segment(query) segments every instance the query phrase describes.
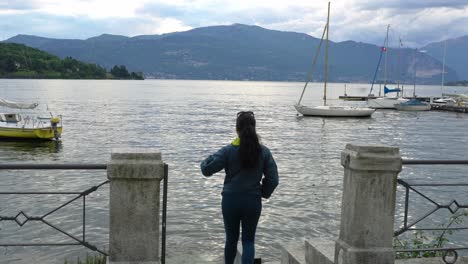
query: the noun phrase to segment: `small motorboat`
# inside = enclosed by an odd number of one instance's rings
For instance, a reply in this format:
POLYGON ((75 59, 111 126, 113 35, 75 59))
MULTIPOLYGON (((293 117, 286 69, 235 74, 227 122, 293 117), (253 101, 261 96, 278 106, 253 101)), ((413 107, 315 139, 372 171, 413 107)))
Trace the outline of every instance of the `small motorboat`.
POLYGON ((406 99, 399 97, 382 97, 384 98, 380 98, 370 99, 368 101, 368 105, 370 108, 377 109, 395 109, 395 105, 410 101, 406 99))
MULTIPOLYGON (((62 123, 61 116, 55 116, 51 115, 50 117, 43 117, 32 114, 22 114, 14 112, 9 112, 5 113, 0 113, 0 139, 33 139, 50 140, 54 139, 57 140, 61 137, 62 129, 62 123)), ((37 107, 38 103, 28 104, 18 103, 5 100, 0 98, 0 106, 19 109, 33 109, 37 107)))
POLYGON ((411 99, 411 100, 397 104, 395 104, 395 108, 400 111, 426 111, 431 110, 431 106, 429 103, 420 101, 420 100, 415 99, 411 99))

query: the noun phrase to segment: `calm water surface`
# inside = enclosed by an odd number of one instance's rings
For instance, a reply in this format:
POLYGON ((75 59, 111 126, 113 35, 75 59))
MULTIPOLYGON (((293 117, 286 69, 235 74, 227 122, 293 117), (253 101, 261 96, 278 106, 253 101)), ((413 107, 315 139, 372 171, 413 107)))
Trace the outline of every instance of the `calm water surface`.
MULTIPOLYGON (((412 112, 378 111, 369 119, 315 118, 298 117, 292 105, 299 98, 303 83, 200 81, 74 81, 52 80, 0 80, 0 96, 10 100, 46 102, 49 109, 63 115, 64 130, 61 142, 0 142, 0 162, 68 163, 104 163, 110 160, 111 149, 125 147, 156 148, 162 152, 164 161, 170 165, 168 213, 168 263, 221 263, 224 234, 220 207, 223 173, 210 178, 201 177, 199 162, 208 155, 229 142, 235 137, 235 116, 239 110, 251 110, 255 112, 258 132, 263 143, 270 148, 278 164, 280 175, 280 185, 270 200, 265 201, 257 235, 257 254, 265 260, 280 260, 279 244, 307 238, 332 238, 336 236, 340 213, 342 170, 340 163, 340 153, 347 143, 384 144, 399 147, 404 158, 431 159, 468 159, 468 145, 465 140, 468 129, 468 115, 448 112, 412 112)), ((82 191, 106 180, 105 172, 29 171, 2 171, 0 175, 0 191, 82 191)), ((0 249, 0 263, 62 263, 65 258, 92 253, 81 247, 10 247, 0 249)), ((67 243, 74 242, 50 228, 30 221, 20 228, 14 223, 2 221, 0 225, 0 243, 67 243)), ((87 199, 87 241, 102 248, 106 248, 108 229, 108 186, 104 186, 87 199)), ((0 215, 15 215, 22 210, 29 215, 40 215, 55 208, 74 196, 35 195, 25 196, 0 196, 0 215)), ((401 177, 416 181, 423 179, 438 182, 460 182, 466 179, 466 166, 413 166, 404 168, 401 177)), ((77 202, 61 209, 46 219, 81 239, 81 203, 77 202)), ((444 202, 455 199, 466 204, 468 192, 460 188, 437 190, 426 188, 444 202)), ((304 104, 320 104, 322 89, 321 84, 311 84, 305 95, 304 104)), ((440 86, 419 86, 415 92, 419 95, 440 95, 440 86)), ((367 94, 369 85, 347 84, 347 94, 367 94)), ((336 98, 344 92, 344 84, 330 84, 328 98, 336 98)), ((418 204, 411 213, 416 218, 426 206, 415 197, 418 204)), ((444 92, 467 93, 467 88, 448 89, 444 92)), ((332 99, 331 104, 345 104, 332 99)))

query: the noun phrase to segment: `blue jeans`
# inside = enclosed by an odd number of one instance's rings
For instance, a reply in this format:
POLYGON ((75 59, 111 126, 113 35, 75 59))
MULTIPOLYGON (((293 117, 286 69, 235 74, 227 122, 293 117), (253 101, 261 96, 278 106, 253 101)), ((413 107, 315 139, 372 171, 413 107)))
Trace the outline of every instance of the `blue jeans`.
POLYGON ((226 236, 225 251, 224 250, 225 260, 225 264, 233 264, 237 250, 237 244, 239 239, 240 227, 242 224, 242 245, 243 249, 242 258, 242 264, 254 264, 255 250, 254 246, 256 227, 261 214, 262 204, 260 195, 240 193, 224 193, 222 200, 222 211, 226 236))

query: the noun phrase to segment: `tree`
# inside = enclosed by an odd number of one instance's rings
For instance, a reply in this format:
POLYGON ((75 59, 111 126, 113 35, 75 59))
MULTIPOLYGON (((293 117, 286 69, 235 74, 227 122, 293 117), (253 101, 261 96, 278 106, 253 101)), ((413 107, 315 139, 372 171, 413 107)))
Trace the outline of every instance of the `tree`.
POLYGON ((124 65, 120 65, 120 66, 115 65, 111 70, 110 72, 115 78, 122 79, 126 79, 130 78, 130 75, 128 71, 124 65))
POLYGON ((131 79, 138 80, 144 80, 142 73, 138 73, 132 72, 131 75, 131 79))
POLYGON ((14 61, 10 58, 9 57, 6 61, 5 70, 7 72, 15 72, 17 69, 15 61, 14 61))

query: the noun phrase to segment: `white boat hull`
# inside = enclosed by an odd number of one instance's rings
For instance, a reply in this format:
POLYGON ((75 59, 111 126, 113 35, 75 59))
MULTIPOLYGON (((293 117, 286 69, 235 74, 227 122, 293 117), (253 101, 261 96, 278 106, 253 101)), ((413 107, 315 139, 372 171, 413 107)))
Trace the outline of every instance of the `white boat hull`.
POLYGON ((369 99, 368 102, 368 107, 375 109, 396 109, 395 104, 398 104, 409 101, 407 100, 409 99, 397 98, 378 98, 374 99, 369 99))
POLYGON ((434 100, 433 103, 436 104, 453 105, 456 103, 456 100, 452 98, 439 98, 441 99, 434 100))
POLYGON ((333 117, 370 117, 375 110, 376 109, 367 108, 343 106, 321 106, 309 107, 302 105, 298 105, 294 105, 296 111, 305 116, 310 116, 333 117))
POLYGON ((396 109, 400 111, 427 111, 431 110, 431 105, 429 104, 423 104, 419 105, 395 105, 396 109))

